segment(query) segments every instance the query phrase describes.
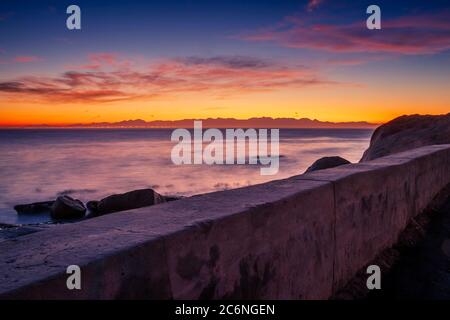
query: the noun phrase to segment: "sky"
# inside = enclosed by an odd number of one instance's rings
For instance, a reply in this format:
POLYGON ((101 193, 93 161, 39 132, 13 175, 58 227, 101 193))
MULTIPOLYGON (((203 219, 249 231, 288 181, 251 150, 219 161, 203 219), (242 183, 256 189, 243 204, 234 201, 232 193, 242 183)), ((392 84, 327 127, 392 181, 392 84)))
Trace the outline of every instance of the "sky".
POLYGON ((403 114, 441 114, 450 112, 450 3, 446 1, 407 1, 269 0, 220 0, 148 1, 126 0, 117 1, 75 0, 68 1, 2 0, 0 4, 0 126, 110 122, 132 119, 157 120, 228 117, 243 119, 253 117, 271 117, 308 118, 326 121, 365 121, 381 123, 403 114), (81 9, 81 30, 68 30, 66 26, 66 7, 76 3, 81 9), (366 29, 367 7, 376 3, 381 9, 381 30, 366 29))

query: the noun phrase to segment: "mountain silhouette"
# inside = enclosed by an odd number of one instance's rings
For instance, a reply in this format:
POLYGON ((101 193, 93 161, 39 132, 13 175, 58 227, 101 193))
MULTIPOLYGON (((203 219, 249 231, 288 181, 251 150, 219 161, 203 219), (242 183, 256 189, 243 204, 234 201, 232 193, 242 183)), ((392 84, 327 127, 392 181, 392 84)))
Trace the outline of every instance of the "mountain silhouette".
POLYGON ((67 125, 64 127, 81 127, 102 128, 106 127, 115 128, 192 128, 195 120, 201 120, 204 128, 374 128, 380 124, 371 123, 363 121, 355 122, 329 122, 306 118, 297 119, 293 118, 287 118, 255 117, 247 119, 223 118, 192 119, 172 120, 162 120, 146 121, 141 119, 127 120, 116 122, 100 122, 85 124, 77 124, 67 125))

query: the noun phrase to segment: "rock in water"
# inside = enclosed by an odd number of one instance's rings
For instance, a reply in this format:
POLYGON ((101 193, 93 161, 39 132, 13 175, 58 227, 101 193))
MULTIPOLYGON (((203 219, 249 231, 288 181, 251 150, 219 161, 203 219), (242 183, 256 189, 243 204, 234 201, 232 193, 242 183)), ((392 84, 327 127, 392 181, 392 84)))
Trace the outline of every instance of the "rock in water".
POLYGON ((168 202, 175 201, 179 200, 183 198, 183 196, 172 196, 168 195, 170 196, 164 196, 165 201, 168 202))
POLYGON ((381 157, 400 152, 428 145, 443 144, 450 144, 450 113, 446 115, 434 116, 427 115, 425 116, 418 115, 402 116, 391 121, 377 128, 372 136, 369 148, 365 152, 360 162, 369 161, 381 157))
POLYGON ((76 219, 83 218, 85 214, 86 210, 85 206, 80 200, 74 199, 68 196, 59 196, 56 200, 52 207, 51 212, 51 217, 54 219, 76 219))
POLYGON ((140 190, 137 190, 122 194, 118 194, 107 197, 97 202, 93 201, 89 201, 89 208, 95 216, 111 213, 114 212, 122 211, 144 207, 154 205, 159 203, 166 202, 163 196, 151 189, 144 189, 140 190))
POLYGON ((53 205, 55 201, 48 201, 44 202, 39 202, 28 204, 18 205, 14 206, 14 208, 18 214, 35 214, 47 212, 50 212, 53 205))
POLYGON ((99 201, 88 201, 86 204, 87 209, 91 212, 96 212, 98 209, 98 205, 99 201))
POLYGON ((351 163, 347 160, 341 157, 337 156, 333 156, 331 157, 324 157, 317 160, 305 171, 305 173, 331 168, 351 163))

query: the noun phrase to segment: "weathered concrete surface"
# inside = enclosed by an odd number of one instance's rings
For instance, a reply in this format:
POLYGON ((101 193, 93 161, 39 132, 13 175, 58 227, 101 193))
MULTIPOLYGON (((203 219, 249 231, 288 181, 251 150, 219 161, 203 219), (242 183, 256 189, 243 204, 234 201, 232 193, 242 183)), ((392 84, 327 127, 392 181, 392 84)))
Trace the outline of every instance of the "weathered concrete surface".
MULTIPOLYGON (((334 179, 330 178, 335 186, 336 236, 335 287, 339 287, 343 285, 354 275, 355 267, 363 265, 372 259, 374 254, 395 242, 397 235, 406 225, 409 213, 414 210, 413 194, 414 188, 411 177, 410 166, 406 163, 401 163, 395 170, 391 167, 372 165, 357 173, 358 167, 352 167, 342 170, 345 174, 334 179)), ((312 175, 305 175, 305 178, 311 178, 312 175)))
POLYGON ((204 224, 202 228, 180 232, 167 239, 166 246, 173 295, 175 299, 204 298, 208 299, 224 297, 238 299, 247 298, 319 298, 329 295, 331 291, 334 248, 331 244, 333 240, 333 189, 330 183, 310 181, 300 184, 291 179, 249 188, 216 194, 217 203, 235 203, 242 199, 244 204, 248 201, 256 201, 261 205, 249 204, 241 210, 242 214, 229 215, 220 221, 211 221, 204 224), (326 285, 317 287, 317 281, 326 285))
POLYGON ((250 298, 325 299, 352 277, 364 264, 371 260, 383 249, 393 244, 410 219, 422 210, 426 205, 450 180, 450 145, 426 147, 359 164, 352 164, 255 186, 192 197, 151 207, 122 212, 77 223, 58 226, 38 233, 0 242, 0 298, 53 299, 95 299, 170 298, 181 299, 250 298), (82 290, 69 291, 66 287, 66 267, 72 264, 80 265, 82 272, 82 290))
POLYGON ((224 296, 256 297, 260 296, 276 298, 278 294, 287 297, 319 298, 331 294, 333 254, 332 237, 333 206, 332 199, 332 187, 330 183, 312 181, 300 184, 292 180, 286 180, 240 189, 214 193, 180 200, 157 206, 118 213, 74 224, 58 226, 35 237, 25 235, 16 241, 0 243, 0 297, 5 298, 89 299, 94 298, 111 299, 116 298, 217 298, 224 296), (66 267, 72 264, 81 265, 83 281, 81 291, 70 291, 66 289, 66 267), (316 286, 315 279, 328 285, 316 286), (288 272, 289 264, 298 270, 288 272), (283 211, 277 216, 278 208, 283 211))
POLYGON ((349 165, 299 176, 298 179, 312 179, 332 182, 335 187, 336 239, 335 279, 334 288, 339 288, 352 278, 359 268, 372 260, 379 252, 395 243, 399 234, 406 226, 410 219, 420 213, 440 190, 450 182, 450 149, 448 145, 442 146, 430 146, 405 152, 371 161, 363 164, 349 165))
POLYGON ((16 238, 25 235, 44 230, 41 228, 27 227, 17 226, 15 227, 11 227, 3 229, 0 229, 0 242, 3 241, 10 239, 16 238))
POLYGON ((450 195, 447 201, 443 206, 434 209, 429 224, 425 226, 424 236, 418 242, 415 246, 403 248, 399 259, 392 268, 383 278, 383 290, 374 290, 379 292, 371 292, 368 297, 370 299, 399 299, 422 300, 450 300, 450 295, 450 195))

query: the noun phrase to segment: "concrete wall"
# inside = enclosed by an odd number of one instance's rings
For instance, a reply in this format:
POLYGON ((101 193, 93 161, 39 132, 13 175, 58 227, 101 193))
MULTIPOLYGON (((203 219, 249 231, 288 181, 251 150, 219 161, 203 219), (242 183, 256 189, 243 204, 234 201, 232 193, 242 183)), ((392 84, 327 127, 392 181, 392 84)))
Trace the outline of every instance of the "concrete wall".
POLYGON ((410 219, 419 213, 442 188, 450 182, 450 145, 425 147, 364 163, 343 166, 249 187, 197 196, 152 207, 117 213, 74 224, 56 226, 47 230, 0 242, 0 298, 51 299, 129 299, 136 298, 161 299, 172 298, 179 299, 250 298, 273 299, 325 299, 344 284, 360 269, 384 249, 393 244, 410 219), (73 264, 82 266, 82 290, 69 291, 66 287, 66 267, 73 264))

